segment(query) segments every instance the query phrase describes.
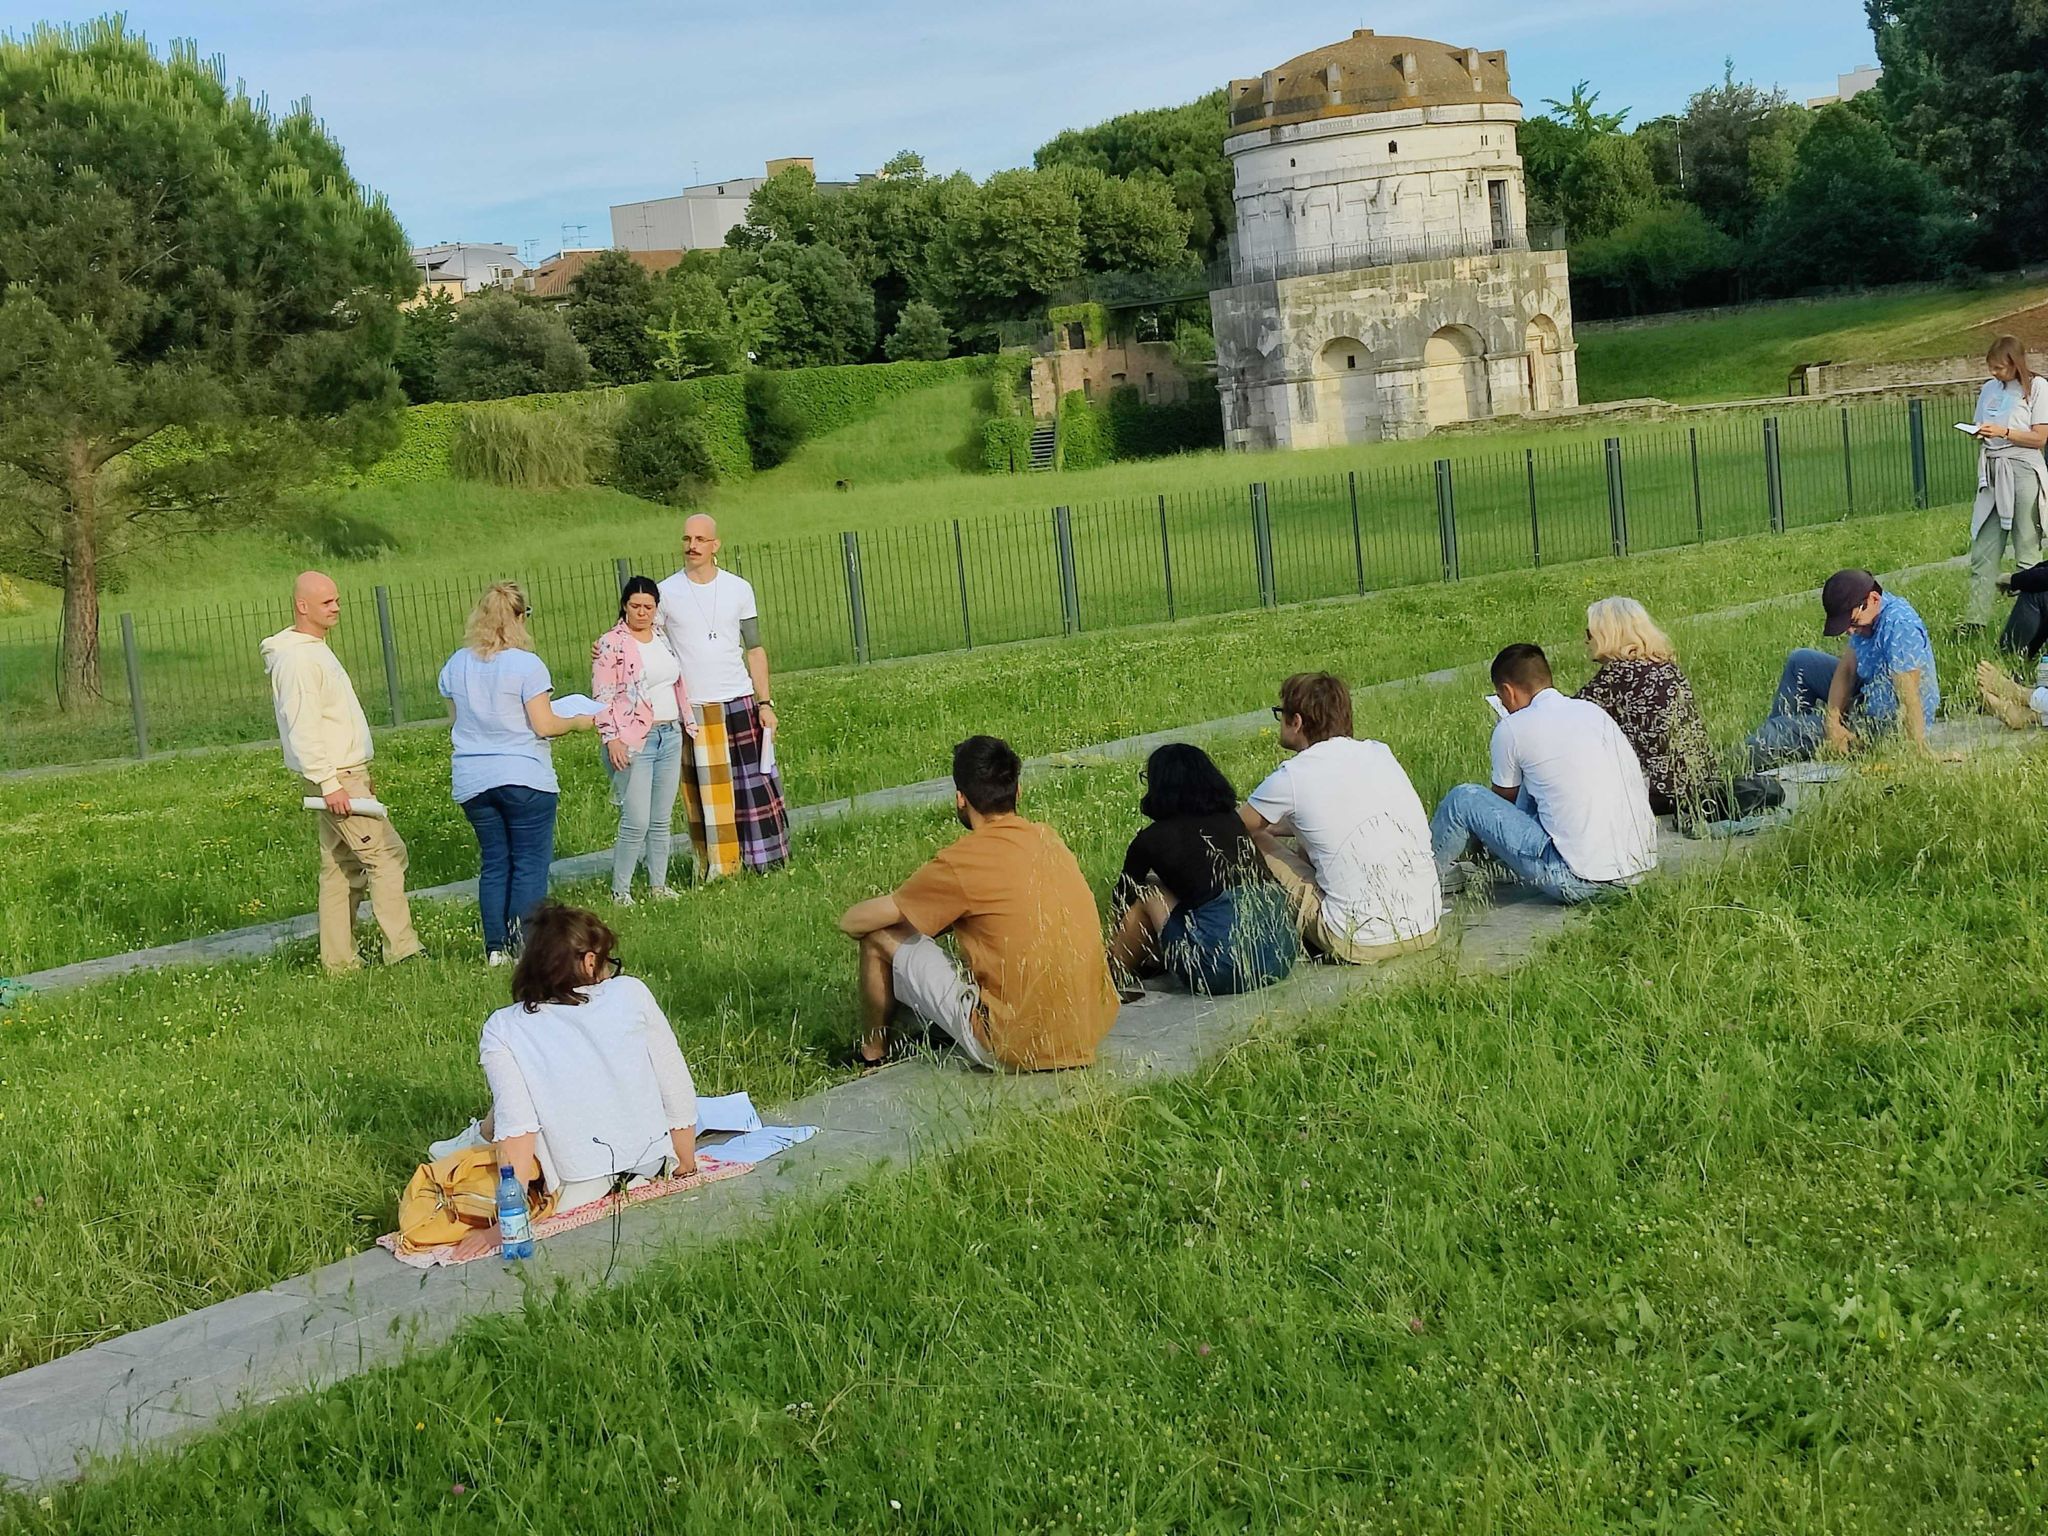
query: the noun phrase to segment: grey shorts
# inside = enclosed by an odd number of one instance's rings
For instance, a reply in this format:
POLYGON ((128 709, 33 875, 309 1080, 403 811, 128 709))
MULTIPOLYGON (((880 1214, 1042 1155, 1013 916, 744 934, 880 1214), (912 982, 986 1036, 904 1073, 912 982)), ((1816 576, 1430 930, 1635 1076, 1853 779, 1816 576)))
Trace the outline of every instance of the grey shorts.
POLYGON ((950 1036, 973 1065, 989 1070, 1000 1070, 1000 1065, 979 1037, 976 1026, 981 1000, 978 984, 933 939, 920 935, 900 945, 892 961, 894 999, 929 1024, 950 1036))

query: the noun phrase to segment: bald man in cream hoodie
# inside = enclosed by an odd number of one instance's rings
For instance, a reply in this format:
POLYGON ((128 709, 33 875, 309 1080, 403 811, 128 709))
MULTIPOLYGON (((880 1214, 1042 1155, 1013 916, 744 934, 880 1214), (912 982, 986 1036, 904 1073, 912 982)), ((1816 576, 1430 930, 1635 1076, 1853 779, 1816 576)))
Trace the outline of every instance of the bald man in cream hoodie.
POLYGON ((325 640, 339 619, 340 601, 335 582, 320 572, 307 571, 294 584, 294 625, 262 641, 261 651, 270 680, 285 763, 326 803, 316 814, 320 853, 318 920, 322 963, 332 972, 358 967, 353 924, 358 901, 366 891, 383 934, 385 963, 397 963, 424 953, 411 921, 405 890, 407 848, 388 818, 355 814, 351 799, 372 796, 368 765, 374 753, 369 727, 347 673, 325 640))

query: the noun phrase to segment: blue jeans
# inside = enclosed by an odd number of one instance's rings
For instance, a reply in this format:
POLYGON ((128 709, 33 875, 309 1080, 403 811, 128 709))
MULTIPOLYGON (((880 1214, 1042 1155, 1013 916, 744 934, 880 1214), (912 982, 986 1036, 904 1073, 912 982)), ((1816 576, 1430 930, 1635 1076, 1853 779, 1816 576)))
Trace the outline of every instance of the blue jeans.
POLYGON ((1518 804, 1510 804, 1485 785, 1467 784, 1453 787, 1440 802, 1431 821, 1432 848, 1440 876, 1476 843, 1507 867, 1520 882, 1563 904, 1575 904, 1626 889, 1618 883, 1587 881, 1574 874, 1539 821, 1525 793, 1518 804))
POLYGON ((480 853, 479 902, 486 951, 511 951, 517 947, 523 920, 546 898, 553 851, 558 794, 510 784, 492 788, 460 803, 477 837, 480 853))
POLYGON ((613 858, 612 889, 616 896, 630 892, 633 875, 644 854, 652 887, 665 888, 672 843, 672 820, 680 783, 685 735, 679 722, 656 724, 624 770, 611 768, 608 752, 604 759, 612 784, 613 797, 621 812, 613 858))
MULTIPOLYGON (((1825 706, 1839 660, 1835 654, 1811 648, 1799 648, 1789 653, 1769 715, 1746 742, 1751 773, 1814 756, 1825 737, 1825 706)), ((1851 730, 1867 733, 1869 726, 1852 713, 1844 718, 1851 730)))
POLYGON ((1227 889, 1199 908, 1183 903, 1174 906, 1160 934, 1160 947, 1166 969, 1192 991, 1214 996, 1233 995, 1270 985, 1287 976, 1301 956, 1295 918, 1284 893, 1276 884, 1263 883, 1227 889))

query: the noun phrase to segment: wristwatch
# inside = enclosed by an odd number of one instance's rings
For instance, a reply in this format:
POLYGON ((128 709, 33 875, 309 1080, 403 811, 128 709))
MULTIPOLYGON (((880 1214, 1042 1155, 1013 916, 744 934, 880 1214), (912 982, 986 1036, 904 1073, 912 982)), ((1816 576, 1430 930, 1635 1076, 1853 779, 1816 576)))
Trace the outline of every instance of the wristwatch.
POLYGON ((763 699, 757 702, 757 709, 775 709, 776 705, 772 699, 763 699))

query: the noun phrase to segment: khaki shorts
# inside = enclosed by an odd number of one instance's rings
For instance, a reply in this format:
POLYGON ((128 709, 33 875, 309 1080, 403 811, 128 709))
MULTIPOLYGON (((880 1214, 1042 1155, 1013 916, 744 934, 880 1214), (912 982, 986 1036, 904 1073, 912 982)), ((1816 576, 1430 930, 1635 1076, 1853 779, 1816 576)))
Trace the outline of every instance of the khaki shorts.
POLYGON ((893 991, 896 1001, 933 1027, 942 1030, 955 1041, 971 1063, 985 1070, 1000 1070, 1000 1065, 980 1038, 977 1022, 982 1006, 979 986, 934 939, 920 935, 898 946, 892 961, 893 991))

